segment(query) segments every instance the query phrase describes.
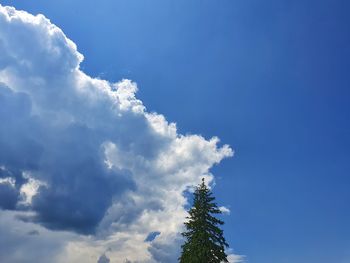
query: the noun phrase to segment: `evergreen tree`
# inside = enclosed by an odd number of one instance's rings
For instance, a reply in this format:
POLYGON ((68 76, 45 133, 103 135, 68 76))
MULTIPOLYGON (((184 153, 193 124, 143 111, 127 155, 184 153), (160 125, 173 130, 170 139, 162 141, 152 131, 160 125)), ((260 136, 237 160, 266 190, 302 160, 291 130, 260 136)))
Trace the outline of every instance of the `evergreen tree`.
POLYGON ((187 239, 182 246, 182 254, 179 259, 181 263, 217 263, 228 262, 226 252, 225 254, 225 247, 229 247, 223 236, 223 231, 218 227, 225 223, 217 218, 213 215, 222 213, 214 201, 215 199, 212 195, 211 191, 207 188, 203 178, 201 184, 195 188, 193 206, 189 211, 189 217, 187 217, 188 221, 186 223, 185 221, 186 231, 181 234, 187 239))

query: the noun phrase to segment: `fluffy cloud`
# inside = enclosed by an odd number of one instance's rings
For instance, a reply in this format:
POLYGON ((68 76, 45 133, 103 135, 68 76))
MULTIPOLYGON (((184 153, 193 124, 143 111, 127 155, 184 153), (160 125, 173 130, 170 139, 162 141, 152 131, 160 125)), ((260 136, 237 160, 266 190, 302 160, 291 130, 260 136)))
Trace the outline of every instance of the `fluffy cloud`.
POLYGON ((232 150, 226 145, 219 147, 217 137, 207 140, 198 135, 178 135, 175 123, 168 123, 162 115, 148 112, 140 100, 136 98, 137 85, 128 79, 115 83, 89 77, 78 68, 84 57, 78 52, 75 44, 65 36, 63 32, 42 15, 36 16, 0 5, 0 206, 1 210, 0 231, 0 257, 7 262, 29 262, 125 262, 126 258, 134 262, 177 262, 180 241, 179 236, 186 213, 184 206, 188 203, 183 194, 189 187, 200 182, 203 176, 211 183, 214 177, 208 170, 226 157, 232 156, 232 150), (151 233, 160 233, 151 240, 146 239, 151 233), (9 229, 22 229, 18 233, 9 229), (13 241, 6 244, 5 239, 13 241))

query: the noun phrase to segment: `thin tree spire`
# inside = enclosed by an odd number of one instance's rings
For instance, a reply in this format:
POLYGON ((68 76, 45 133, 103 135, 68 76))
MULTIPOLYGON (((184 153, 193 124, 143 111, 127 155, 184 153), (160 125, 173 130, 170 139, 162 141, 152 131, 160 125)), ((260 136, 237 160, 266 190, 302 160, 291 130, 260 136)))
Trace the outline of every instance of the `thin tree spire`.
POLYGON ((214 214, 220 214, 222 213, 214 201, 216 199, 212 195, 212 193, 205 184, 205 180, 203 177, 201 184, 196 187, 194 194, 194 199, 192 208, 189 211, 188 221, 185 223, 186 231, 182 233, 186 240, 182 247, 182 253, 179 259, 180 263, 217 263, 228 262, 226 253, 224 248, 229 246, 228 245, 223 235, 223 230, 218 227, 224 224, 224 222, 216 218, 214 214))

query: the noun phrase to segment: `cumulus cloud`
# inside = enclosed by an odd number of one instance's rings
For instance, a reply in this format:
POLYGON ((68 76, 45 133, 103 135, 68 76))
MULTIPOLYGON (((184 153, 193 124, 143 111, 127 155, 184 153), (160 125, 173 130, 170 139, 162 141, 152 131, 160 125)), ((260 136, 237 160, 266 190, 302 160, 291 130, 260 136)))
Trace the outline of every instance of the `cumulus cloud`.
POLYGON ((110 262, 124 262, 127 258, 134 262, 176 262, 181 241, 179 237, 186 214, 184 207, 188 203, 182 192, 200 181, 203 176, 209 182, 215 180, 209 169, 226 157, 232 156, 232 151, 228 145, 219 146, 218 138, 206 139, 198 135, 180 135, 174 123, 168 123, 163 115, 148 112, 142 102, 136 98, 137 85, 129 79, 114 83, 90 77, 80 70, 79 66, 83 58, 72 41, 67 38, 61 30, 42 15, 33 15, 0 5, 0 209, 1 215, 5 215, 0 222, 0 257, 7 262, 22 262, 25 255, 30 254, 24 262, 110 262), (157 233, 156 239, 146 239, 150 233, 157 233), (22 229, 18 233, 8 229, 22 229), (5 238, 14 242, 6 243, 5 238), (108 247, 108 257, 104 254, 108 247))

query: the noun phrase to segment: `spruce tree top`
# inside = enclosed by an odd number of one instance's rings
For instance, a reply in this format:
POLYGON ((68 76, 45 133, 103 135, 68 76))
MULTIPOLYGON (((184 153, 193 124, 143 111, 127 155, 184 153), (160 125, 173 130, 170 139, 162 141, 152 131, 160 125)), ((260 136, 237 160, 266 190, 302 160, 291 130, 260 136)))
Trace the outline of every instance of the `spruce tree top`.
POLYGON ((187 217, 188 221, 185 223, 186 231, 181 234, 187 239, 182 246, 182 254, 179 259, 181 263, 217 263, 228 262, 226 253, 225 252, 225 247, 228 247, 222 231, 219 227, 225 223, 217 218, 213 215, 222 213, 214 201, 215 199, 212 195, 211 191, 207 187, 203 178, 201 184, 195 188, 194 199, 192 208, 189 211, 189 217, 187 217))

